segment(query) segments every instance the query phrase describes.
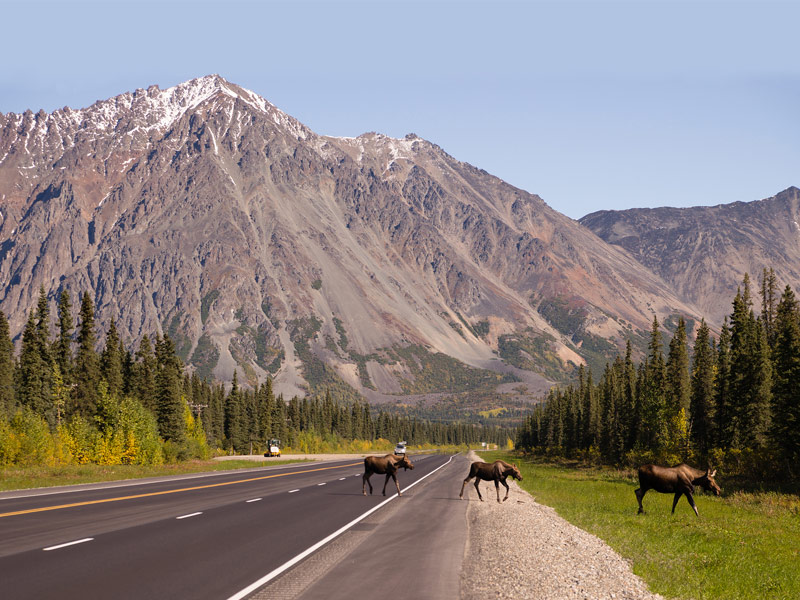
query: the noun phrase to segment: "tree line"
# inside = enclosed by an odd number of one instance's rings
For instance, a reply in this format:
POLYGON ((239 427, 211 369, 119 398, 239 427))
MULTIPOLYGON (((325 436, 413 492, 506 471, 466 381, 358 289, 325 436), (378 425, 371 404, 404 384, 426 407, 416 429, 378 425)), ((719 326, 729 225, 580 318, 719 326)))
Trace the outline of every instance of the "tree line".
POLYGON ((577 384, 551 390, 544 402, 538 405, 518 430, 517 447, 569 457, 584 457, 614 465, 632 465, 644 462, 675 463, 685 461, 715 464, 731 474, 740 474, 759 480, 778 475, 800 476, 797 465, 800 457, 800 306, 793 290, 787 285, 780 295, 774 270, 765 268, 760 279, 761 314, 755 314, 750 278, 747 273, 732 303, 733 311, 724 321, 718 337, 713 336, 705 320, 699 325, 691 354, 684 319, 680 320, 665 352, 658 318, 653 319, 646 358, 635 364, 629 340, 625 356, 608 363, 596 383, 592 373, 581 368, 577 384))
POLYGON ((36 308, 29 313, 17 356, 6 317, 0 310, 0 464, 47 464, 77 462, 151 464, 196 457, 204 458, 215 452, 261 452, 272 437, 299 451, 371 450, 384 449, 402 438, 412 444, 473 444, 483 441, 505 445, 513 430, 460 423, 439 423, 377 411, 374 415, 368 403, 337 401, 328 392, 322 397, 303 398, 275 396, 270 378, 253 389, 240 387, 235 371, 231 387, 187 373, 168 334, 157 334, 153 340, 145 334, 134 352, 122 342, 114 318, 110 322, 102 349, 98 351, 93 301, 87 291, 82 295, 76 328, 69 291, 61 291, 53 326, 48 299, 42 286, 36 308))

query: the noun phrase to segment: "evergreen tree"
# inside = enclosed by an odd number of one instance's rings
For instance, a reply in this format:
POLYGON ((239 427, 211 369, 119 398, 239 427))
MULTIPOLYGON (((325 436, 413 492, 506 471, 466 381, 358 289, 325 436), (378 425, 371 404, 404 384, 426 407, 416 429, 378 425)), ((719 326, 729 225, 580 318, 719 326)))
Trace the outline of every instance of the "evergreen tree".
POLYGON ((624 366, 623 389, 624 387, 624 399, 623 408, 621 412, 621 421, 623 426, 624 436, 624 450, 627 451, 633 449, 638 438, 641 419, 641 408, 637 398, 636 386, 637 376, 632 357, 632 348, 630 339, 628 339, 626 345, 626 352, 624 366))
POLYGON ((66 289, 61 292, 58 308, 58 314, 59 332, 52 349, 54 362, 58 365, 64 385, 69 388, 72 382, 73 363, 72 348, 72 339, 74 324, 71 312, 72 308, 68 291, 66 289))
POLYGON ((641 408, 642 421, 640 429, 639 444, 644 448, 659 448, 666 440, 665 402, 666 378, 665 364, 662 350, 661 335, 658 320, 654 317, 648 349, 648 356, 643 366, 643 379, 637 388, 639 393, 641 408))
POLYGON ((146 408, 155 414, 156 410, 156 387, 155 383, 158 366, 151 344, 149 337, 145 334, 140 341, 139 348, 136 353, 136 361, 132 368, 132 393, 141 403, 146 408))
POLYGON ((225 402, 225 436, 228 444, 237 451, 241 451, 241 443, 243 434, 242 430, 242 420, 240 394, 237 371, 234 370, 232 385, 225 402))
POLYGON ((166 440, 170 440, 179 445, 185 443, 185 435, 184 403, 181 394, 181 373, 182 367, 176 354, 174 345, 168 335, 164 334, 163 338, 157 341, 156 349, 157 371, 155 380, 156 414, 160 434, 166 440))
POLYGON ((718 344, 717 361, 715 381, 715 408, 714 431, 712 435, 716 447, 724 449, 730 448, 732 444, 734 427, 733 420, 734 410, 731 396, 730 381, 730 373, 731 369, 730 354, 731 335, 726 316, 723 323, 718 344))
POLYGON ((773 370, 772 365, 771 352, 765 328, 761 319, 757 319, 755 323, 752 360, 752 391, 744 411, 744 422, 748 424, 743 429, 743 439, 745 447, 752 448, 763 448, 767 444, 772 420, 771 408, 772 404, 773 370))
POLYGON ((4 313, 0 310, 0 419, 11 416, 16 406, 14 378, 15 368, 14 347, 10 337, 9 325, 4 313))
POLYGON ((733 312, 731 316, 731 348, 730 352, 731 364, 729 384, 731 396, 731 447, 739 449, 744 448, 744 430, 747 426, 745 419, 746 409, 752 393, 753 376, 752 371, 752 359, 755 335, 748 297, 747 286, 744 294, 738 289, 733 305, 733 312))
POLYGON ((51 368, 47 360, 48 354, 42 350, 40 333, 35 315, 31 311, 23 331, 19 365, 17 372, 16 383, 17 396, 20 404, 29 408, 36 414, 45 418, 51 427, 55 425, 55 416, 52 410, 51 374, 51 368))
POLYGON ((776 341, 774 353, 775 373, 773 403, 774 416, 771 433, 773 442, 780 451, 782 457, 797 476, 797 465, 800 458, 800 306, 792 289, 787 285, 777 306, 775 324, 776 341))
POLYGON ((96 341, 94 307, 88 292, 83 294, 79 316, 80 320, 80 327, 78 333, 78 348, 74 365, 74 384, 72 398, 72 407, 67 411, 71 414, 76 414, 87 419, 92 419, 96 413, 100 378, 99 360, 95 348, 96 341))
POLYGON ((682 455, 685 460, 689 442, 686 437, 689 427, 688 421, 690 398, 690 379, 688 346, 684 319, 681 317, 675 334, 669 344, 669 351, 666 366, 666 386, 664 419, 667 430, 665 444, 673 455, 682 455))
POLYGON ((764 328, 750 307, 749 279, 746 273, 742 289, 734 300, 731 321, 731 368, 729 373, 732 414, 732 447, 741 449, 763 445, 770 420, 769 409, 771 398, 771 368, 768 345, 764 328))
POLYGON ((682 408, 689 412, 690 390, 689 357, 685 320, 680 316, 678 327, 669 345, 669 352, 666 366, 667 374, 668 411, 676 413, 682 408))
POLYGON ((778 287, 776 274, 771 266, 769 269, 764 268, 762 272, 761 281, 762 316, 765 328, 767 338, 770 348, 774 346, 776 337, 775 324, 778 287))
POLYGON ((694 445, 701 457, 706 457, 713 446, 714 418, 714 376, 715 362, 714 349, 711 342, 709 328, 703 319, 698 330, 694 348, 694 360, 691 384, 691 401, 690 410, 691 428, 694 445))
POLYGON ((107 334, 105 347, 101 355, 100 363, 101 369, 101 375, 106 382, 109 395, 120 398, 123 387, 123 367, 122 360, 123 356, 120 351, 121 343, 114 318, 112 317, 107 334))

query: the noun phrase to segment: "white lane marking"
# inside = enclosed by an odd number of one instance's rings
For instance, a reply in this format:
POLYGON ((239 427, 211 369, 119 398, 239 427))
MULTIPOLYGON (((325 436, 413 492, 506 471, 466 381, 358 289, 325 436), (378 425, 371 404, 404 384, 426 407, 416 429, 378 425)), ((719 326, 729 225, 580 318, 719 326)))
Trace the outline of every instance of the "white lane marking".
POLYGON ((326 484, 326 482, 323 482, 316 485, 321 486, 327 485, 326 484))
POLYGON ((339 481, 345 480, 347 478, 339 478, 339 481))
POLYGON ((91 541, 95 538, 85 538, 78 540, 69 542, 45 548, 43 548, 43 551, 48 551, 55 550, 66 547, 87 542, 91 541))
MULTIPOLYGON (((339 529, 272 571, 266 575, 230 597, 226 600, 241 600, 256 590, 293 566, 326 544, 351 528, 355 525, 399 496, 395 494, 353 520, 349 523, 339 529)), ((406 487, 407 490, 413 487, 442 468, 450 464, 454 457, 452 455, 449 460, 432 471, 406 487)))
POLYGON ((295 490, 291 490, 287 493, 293 493, 301 491, 298 489, 293 489, 295 490))
POLYGON ((263 499, 261 498, 254 498, 256 499, 252 499, 245 502, 247 503, 251 503, 255 502, 260 501, 263 499))
POLYGON ((192 513, 176 517, 178 520, 192 517, 197 516, 203 514, 202 512, 196 512, 192 513))

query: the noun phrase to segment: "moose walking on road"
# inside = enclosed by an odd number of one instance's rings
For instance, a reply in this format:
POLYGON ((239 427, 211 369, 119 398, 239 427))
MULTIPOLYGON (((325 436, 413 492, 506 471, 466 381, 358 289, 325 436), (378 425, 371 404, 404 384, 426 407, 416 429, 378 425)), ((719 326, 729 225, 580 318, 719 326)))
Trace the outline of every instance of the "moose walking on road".
POLYGON ((475 478, 475 487, 480 500, 483 501, 479 487, 480 480, 489 481, 494 481, 497 493, 497 499, 499 504, 501 502, 499 494, 499 484, 502 483, 506 489, 506 494, 502 501, 507 500, 509 493, 509 487, 506 480, 509 475, 518 480, 522 480, 522 476, 516 465, 509 464, 499 459, 493 463, 479 462, 472 462, 469 473, 463 482, 459 498, 463 499, 464 487, 472 478, 475 478))
POLYGON ((397 483, 396 473, 399 468, 410 469, 415 468, 406 455, 399 455, 389 454, 383 457, 369 456, 364 459, 364 473, 362 479, 362 492, 366 497, 366 485, 369 484, 370 494, 372 494, 373 488, 369 480, 372 474, 376 473, 381 474, 386 474, 386 477, 383 489, 383 495, 386 496, 386 487, 390 477, 393 479, 397 488, 398 496, 402 496, 398 482, 397 483))
POLYGON ((662 493, 674 493, 674 499, 672 507, 672 515, 681 495, 686 495, 687 499, 697 516, 699 515, 693 496, 695 486, 700 486, 708 491, 712 491, 719 497, 721 489, 713 479, 717 471, 710 468, 705 471, 699 470, 685 464, 681 464, 673 467, 663 467, 651 464, 647 464, 639 467, 638 476, 640 487, 634 491, 639 505, 638 515, 644 513, 642 502, 644 495, 648 490, 652 489, 662 493))

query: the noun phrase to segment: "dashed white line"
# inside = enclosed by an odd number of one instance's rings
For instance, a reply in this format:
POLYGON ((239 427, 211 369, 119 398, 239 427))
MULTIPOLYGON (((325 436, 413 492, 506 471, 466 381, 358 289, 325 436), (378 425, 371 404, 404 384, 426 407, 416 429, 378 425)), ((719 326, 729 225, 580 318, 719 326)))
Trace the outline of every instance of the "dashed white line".
POLYGON ((319 486, 323 486, 326 485, 326 482, 324 482, 316 484, 319 486))
POLYGON ((299 489, 293 489, 295 490, 291 490, 287 493, 294 493, 300 491, 299 489))
POLYGON ((45 548, 43 548, 43 551, 51 551, 70 546, 87 542, 91 541, 95 538, 86 538, 77 540, 45 548))
POLYGON ((197 516, 203 514, 202 512, 194 512, 196 513, 192 513, 176 517, 178 520, 192 517, 197 516))
POLYGON ((254 498, 256 499, 252 499, 245 502, 247 503, 251 503, 255 502, 260 501, 263 499, 261 498, 254 498))
POLYGON ((339 478, 339 481, 345 480, 347 478, 339 478))
MULTIPOLYGON (((361 515, 357 517, 352 521, 310 547, 282 565, 240 591, 228 598, 228 600, 241 600, 266 583, 270 581, 296 564, 315 551, 354 526, 356 524, 399 496, 394 494, 361 515)), ((452 455, 449 460, 404 488, 406 490, 413 487, 449 464, 453 459, 452 455)))

